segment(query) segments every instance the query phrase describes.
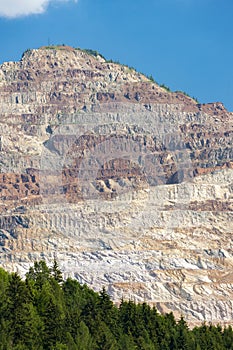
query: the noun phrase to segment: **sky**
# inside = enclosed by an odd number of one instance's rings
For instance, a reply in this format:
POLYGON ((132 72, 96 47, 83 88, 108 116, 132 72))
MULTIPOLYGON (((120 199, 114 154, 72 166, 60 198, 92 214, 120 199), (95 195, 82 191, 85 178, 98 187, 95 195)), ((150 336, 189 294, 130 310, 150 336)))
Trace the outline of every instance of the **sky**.
POLYGON ((0 63, 19 60, 25 50, 46 45, 66 44, 73 47, 88 48, 98 51, 108 59, 112 59, 128 65, 147 75, 152 75, 158 83, 164 84, 174 91, 181 90, 198 99, 202 103, 221 101, 229 111, 233 111, 233 0, 227 0, 0 0, 0 63))

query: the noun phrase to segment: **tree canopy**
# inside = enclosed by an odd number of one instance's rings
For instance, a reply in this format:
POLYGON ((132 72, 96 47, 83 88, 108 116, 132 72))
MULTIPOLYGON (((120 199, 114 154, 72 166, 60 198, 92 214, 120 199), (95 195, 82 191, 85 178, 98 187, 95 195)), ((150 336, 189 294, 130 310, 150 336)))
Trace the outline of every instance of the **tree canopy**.
POLYGON ((203 350, 233 350, 233 331, 231 326, 225 328, 204 323, 200 326, 190 329, 184 319, 175 320, 173 313, 162 315, 154 308, 145 303, 137 304, 132 301, 122 300, 119 307, 115 306, 104 288, 98 293, 70 278, 63 280, 61 272, 56 261, 50 269, 43 260, 35 263, 29 270, 24 280, 16 273, 9 273, 0 268, 0 350, 81 350, 203 350))

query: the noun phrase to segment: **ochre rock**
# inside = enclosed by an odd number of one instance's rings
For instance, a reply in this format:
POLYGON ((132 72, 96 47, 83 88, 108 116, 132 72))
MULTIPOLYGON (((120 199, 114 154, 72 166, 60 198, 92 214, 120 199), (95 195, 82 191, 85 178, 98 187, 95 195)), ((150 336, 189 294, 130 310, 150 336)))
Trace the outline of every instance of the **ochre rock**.
POLYGON ((119 64, 107 62, 100 56, 95 57, 81 50, 67 47, 27 50, 19 62, 3 63, 0 68, 0 235, 1 266, 10 271, 17 271, 23 275, 34 260, 45 259, 50 262, 56 257, 65 276, 71 276, 97 290, 105 286, 115 302, 119 302, 122 297, 140 302, 146 301, 155 306, 162 312, 172 311, 178 316, 182 313, 190 324, 197 324, 205 320, 215 323, 233 324, 233 272, 232 233, 233 163, 232 134, 233 114, 227 111, 221 103, 198 104, 195 100, 179 92, 169 92, 133 69, 119 64))

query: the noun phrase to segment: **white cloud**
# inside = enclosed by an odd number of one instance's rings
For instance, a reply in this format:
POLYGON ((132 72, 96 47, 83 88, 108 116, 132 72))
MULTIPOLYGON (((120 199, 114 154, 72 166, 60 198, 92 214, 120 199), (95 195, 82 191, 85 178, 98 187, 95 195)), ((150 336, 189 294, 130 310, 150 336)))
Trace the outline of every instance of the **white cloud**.
POLYGON ((14 18, 22 16, 26 16, 34 14, 40 14, 46 11, 48 4, 54 2, 63 2, 72 1, 77 2, 77 0, 0 0, 0 17, 14 18))

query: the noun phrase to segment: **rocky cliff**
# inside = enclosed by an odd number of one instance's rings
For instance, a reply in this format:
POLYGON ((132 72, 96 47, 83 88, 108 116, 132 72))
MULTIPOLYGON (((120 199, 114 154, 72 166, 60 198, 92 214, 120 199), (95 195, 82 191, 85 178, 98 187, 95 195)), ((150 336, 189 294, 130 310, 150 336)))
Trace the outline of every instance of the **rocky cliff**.
POLYGON ((82 50, 64 47, 27 50, 19 62, 4 63, 0 67, 0 256, 2 267, 24 273, 35 259, 57 260, 66 276, 72 276, 98 290, 104 285, 117 303, 121 298, 132 298, 139 302, 147 301, 163 312, 172 311, 177 315, 183 314, 192 325, 204 320, 233 324, 233 264, 232 239, 233 159, 232 136, 233 114, 228 112, 221 103, 199 104, 191 98, 179 92, 171 93, 129 67, 107 61, 99 55, 92 55, 82 50))

